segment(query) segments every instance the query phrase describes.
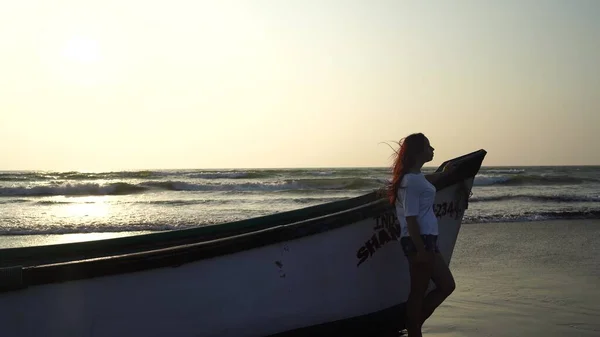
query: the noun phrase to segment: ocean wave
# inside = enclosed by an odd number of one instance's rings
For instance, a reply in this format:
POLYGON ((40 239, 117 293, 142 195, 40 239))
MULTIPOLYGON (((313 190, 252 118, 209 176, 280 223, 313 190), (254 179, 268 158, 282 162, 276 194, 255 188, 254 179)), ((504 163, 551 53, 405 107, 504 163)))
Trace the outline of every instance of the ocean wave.
POLYGON ((104 184, 92 183, 56 184, 21 187, 6 187, 0 188, 0 196, 8 197, 31 196, 52 196, 56 195, 73 196, 96 195, 122 195, 140 193, 155 190, 182 191, 214 191, 255 192, 266 191, 339 190, 361 190, 377 188, 382 186, 382 182, 376 179, 348 178, 335 178, 327 179, 304 179, 272 181, 231 183, 214 181, 202 183, 186 181, 146 181, 136 184, 132 183, 118 182, 104 184))
POLYGON ((341 190, 346 189, 350 190, 374 188, 381 187, 382 183, 375 179, 349 178, 333 178, 329 179, 293 179, 276 181, 256 182, 230 183, 213 182, 209 183, 202 183, 175 181, 145 182, 142 186, 151 186, 157 188, 176 191, 274 191, 297 190, 341 190))
POLYGON ((158 205, 167 206, 186 206, 195 205, 218 204, 225 204, 234 203, 238 201, 231 199, 198 199, 196 200, 162 200, 140 201, 133 203, 140 204, 158 205))
POLYGON ((523 222, 536 221, 559 220, 597 219, 600 219, 600 210, 592 210, 588 211, 550 211, 533 213, 535 212, 526 212, 518 214, 503 213, 499 214, 470 215, 466 214, 464 215, 463 223, 483 223, 506 222, 523 222))
POLYGON ((331 176, 337 173, 337 171, 314 171, 309 173, 311 174, 309 175, 318 176, 331 176))
POLYGON ((102 233, 145 232, 151 232, 168 231, 202 227, 222 224, 246 219, 250 217, 262 216, 270 213, 263 211, 249 211, 243 213, 233 214, 229 212, 226 214, 214 214, 209 216, 193 217, 169 217, 163 220, 133 222, 119 222, 119 219, 112 219, 106 222, 68 223, 57 223, 49 225, 45 222, 34 224, 24 221, 8 222, 0 226, 0 235, 37 235, 102 233))
POLYGON ((143 186, 147 186, 159 189, 174 191, 273 191, 285 189, 293 189, 294 186, 285 182, 258 182, 236 183, 223 183, 219 182, 209 183, 197 183, 178 181, 161 181, 159 182, 148 182, 142 183, 143 186))
MULTIPOLYGON (((135 182, 131 181, 97 182, 75 182, 53 181, 38 183, 18 184, 22 186, 0 187, 0 197, 52 196, 56 195, 73 196, 98 195, 123 195, 163 190, 167 191, 212 192, 292 192, 303 193, 315 191, 365 191, 377 189, 385 186, 387 179, 372 177, 333 177, 319 176, 312 178, 253 180, 217 180, 213 179, 201 180, 194 179, 188 180, 147 180, 135 182)), ((600 182, 590 178, 579 178, 563 176, 528 176, 516 175, 495 177, 485 176, 477 176, 475 180, 475 186, 566 185, 600 182)), ((519 198, 524 199, 528 198, 535 201, 578 202, 600 201, 596 199, 590 200, 583 198, 578 199, 573 197, 549 196, 506 195, 501 196, 473 199, 474 202, 497 201, 519 198)))
POLYGON ((492 202, 514 200, 523 200, 537 202, 557 202, 566 203, 579 202, 583 203, 588 202, 600 202, 600 196, 587 196, 565 195, 541 195, 519 194, 510 194, 508 195, 486 196, 478 197, 474 197, 469 200, 471 202, 492 202))
POLYGON ((91 173, 71 172, 64 172, 58 173, 51 175, 54 179, 69 180, 86 180, 109 179, 140 179, 161 178, 165 174, 151 171, 116 171, 114 172, 91 173))
POLYGON ((85 224, 65 226, 40 226, 34 227, 14 225, 3 226, 0 230, 0 235, 51 235, 74 234, 101 233, 134 232, 140 232, 165 231, 183 229, 198 227, 198 224, 161 224, 143 223, 141 224, 85 224))
POLYGON ((159 200, 135 202, 137 204, 163 205, 166 206, 179 206, 202 205, 217 205, 250 203, 268 204, 272 205, 282 203, 307 204, 319 204, 342 200, 349 198, 344 196, 345 197, 300 197, 278 198, 268 198, 259 200, 253 199, 225 199, 221 198, 217 199, 207 199, 185 200, 159 200))
POLYGON ((0 173, 0 181, 6 181, 10 182, 15 181, 20 181, 41 180, 46 180, 46 178, 44 178, 40 175, 36 173, 23 173, 3 172, 5 173, 0 173))
POLYGON ((57 195, 74 196, 99 195, 121 195, 139 193, 148 189, 142 186, 125 183, 114 183, 103 185, 92 183, 83 183, 81 184, 70 184, 47 186, 49 185, 25 187, 8 187, 0 188, 0 196, 10 197, 29 196, 53 196, 57 195))
POLYGON ((352 190, 370 188, 380 188, 383 184, 380 180, 368 178, 328 178, 326 179, 303 179, 289 180, 287 182, 300 188, 333 190, 344 189, 352 190))
POLYGON ((485 186, 498 185, 509 186, 532 185, 538 185, 542 186, 549 185, 576 185, 586 183, 600 183, 600 180, 589 178, 583 178, 567 176, 553 176, 531 175, 509 175, 495 176, 479 175, 475 177, 474 186, 485 186))
POLYGON ((94 201, 68 201, 50 200, 43 200, 35 202, 36 205, 60 205, 79 204, 96 204, 96 202, 94 201))
POLYGON ((147 179, 160 178, 165 176, 166 172, 142 171, 118 171, 110 172, 90 173, 74 171, 67 172, 22 172, 0 173, 0 181, 38 181, 61 180, 72 180, 76 181, 87 180, 99 180, 122 179, 147 179))
MULTIPOLYGON (((93 172, 81 172, 77 171, 59 172, 48 171, 22 172, 0 172, 0 181, 18 182, 49 181, 120 180, 131 179, 142 180, 170 179, 175 180, 192 180, 196 179, 205 180, 237 180, 246 179, 250 180, 259 179, 282 179, 331 177, 346 178, 356 177, 360 178, 374 173, 379 174, 381 170, 373 169, 343 169, 324 168, 322 169, 248 169, 244 170, 240 169, 222 170, 158 170, 93 172)), ((387 170, 383 175, 387 175, 387 170)))
POLYGON ((331 197, 321 198, 317 197, 315 198, 307 197, 305 198, 298 198, 282 199, 278 199, 274 201, 277 202, 283 202, 290 201, 294 203, 303 204, 319 204, 333 202, 345 199, 348 199, 345 197, 331 197))
MULTIPOLYGON (((176 181, 150 182, 145 183, 145 185, 167 190, 178 191, 270 191, 293 190, 306 188, 323 189, 328 188, 323 184, 316 183, 311 186, 305 182, 300 182, 293 180, 285 180, 287 181, 262 182, 228 183, 221 183, 217 182, 213 183, 201 184, 188 182, 176 181)), ((330 184, 329 187, 334 188, 330 184)))
POLYGON ((7 200, 0 200, 0 204, 7 204, 24 203, 29 202, 29 200, 25 199, 11 199, 7 200))
POLYGON ((212 180, 216 179, 250 179, 267 178, 273 175, 269 172, 249 171, 204 171, 202 172, 189 172, 183 175, 187 178, 212 180))
POLYGON ((0 181, 37 181, 60 180, 64 181, 101 180, 140 179, 162 179, 166 177, 176 177, 188 179, 205 179, 209 180, 220 179, 250 179, 267 178, 275 176, 276 172, 266 171, 239 171, 235 170, 221 171, 202 171, 198 170, 186 171, 152 171, 147 170, 143 171, 136 171, 84 172, 73 171, 67 172, 18 172, 0 173, 0 181))
POLYGON ((480 171, 483 173, 488 174, 518 174, 526 172, 526 170, 524 169, 508 169, 510 168, 502 169, 490 169, 484 168, 480 171))

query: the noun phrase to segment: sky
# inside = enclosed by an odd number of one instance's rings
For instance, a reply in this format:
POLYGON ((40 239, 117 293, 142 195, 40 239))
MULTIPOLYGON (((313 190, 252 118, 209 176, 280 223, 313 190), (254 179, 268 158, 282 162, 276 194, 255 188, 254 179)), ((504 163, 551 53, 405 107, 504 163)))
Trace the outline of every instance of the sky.
POLYGON ((392 150, 387 146, 414 132, 425 132, 436 150, 432 167, 446 160, 481 148, 489 152, 483 165, 600 165, 600 1, 416 1, 308 0, 130 1, 25 0, 0 3, 0 170, 76 170, 87 171, 184 168, 369 167, 390 166, 392 150))

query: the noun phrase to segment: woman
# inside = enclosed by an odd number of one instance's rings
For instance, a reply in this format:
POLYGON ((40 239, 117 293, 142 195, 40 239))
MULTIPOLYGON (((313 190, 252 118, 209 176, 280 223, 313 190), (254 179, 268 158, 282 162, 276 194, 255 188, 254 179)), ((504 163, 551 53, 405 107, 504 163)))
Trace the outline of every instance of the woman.
POLYGON ((453 276, 440 253, 437 245, 438 229, 437 219, 433 211, 436 189, 432 184, 443 175, 451 172, 454 167, 445 167, 442 173, 438 173, 425 176, 421 171, 422 166, 433 159, 434 149, 430 144, 428 139, 421 133, 408 135, 400 144, 400 148, 394 161, 392 180, 388 190, 390 202, 396 207, 397 216, 401 226, 401 243, 404 253, 408 259, 411 284, 409 297, 407 303, 407 316, 406 326, 409 337, 422 337, 421 329, 424 322, 434 311, 453 291, 455 287, 453 276), (435 283, 436 288, 425 296, 430 279, 435 283))

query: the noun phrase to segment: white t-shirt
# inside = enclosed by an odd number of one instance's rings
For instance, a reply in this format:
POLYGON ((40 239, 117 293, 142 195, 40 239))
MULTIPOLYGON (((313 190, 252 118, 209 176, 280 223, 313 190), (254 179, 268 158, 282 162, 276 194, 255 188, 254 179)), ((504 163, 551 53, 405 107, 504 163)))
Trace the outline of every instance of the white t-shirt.
POLYGON ((397 191, 397 198, 395 204, 397 216, 401 226, 401 237, 409 236, 406 217, 411 216, 417 216, 417 221, 419 225, 421 235, 438 235, 438 224, 437 219, 433 211, 433 206, 435 199, 436 189, 425 177, 422 173, 417 174, 413 173, 405 174, 397 191))

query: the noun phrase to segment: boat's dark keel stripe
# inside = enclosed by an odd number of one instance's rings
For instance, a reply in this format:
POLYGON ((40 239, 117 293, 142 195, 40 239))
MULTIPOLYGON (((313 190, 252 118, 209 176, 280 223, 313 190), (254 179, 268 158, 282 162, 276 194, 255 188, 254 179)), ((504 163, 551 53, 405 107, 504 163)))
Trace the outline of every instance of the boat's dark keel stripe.
POLYGON ((370 337, 399 336, 398 331, 404 329, 405 303, 377 312, 365 315, 303 328, 288 331, 268 336, 269 337, 298 337, 302 336, 323 337, 370 337))

